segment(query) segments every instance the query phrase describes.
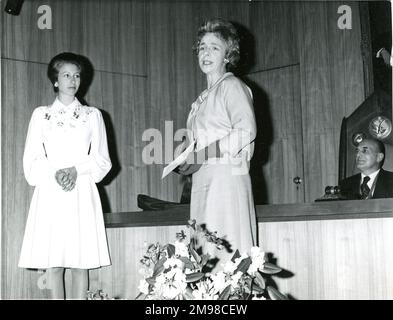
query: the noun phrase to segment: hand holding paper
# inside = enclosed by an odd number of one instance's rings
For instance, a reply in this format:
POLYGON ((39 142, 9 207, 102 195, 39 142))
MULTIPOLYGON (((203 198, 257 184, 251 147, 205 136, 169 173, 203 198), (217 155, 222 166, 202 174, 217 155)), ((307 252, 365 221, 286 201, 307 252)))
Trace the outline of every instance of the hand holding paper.
POLYGON ((175 169, 180 165, 185 162, 188 156, 194 151, 195 143, 196 142, 193 142, 177 157, 169 164, 164 168, 162 176, 162 179, 175 169))

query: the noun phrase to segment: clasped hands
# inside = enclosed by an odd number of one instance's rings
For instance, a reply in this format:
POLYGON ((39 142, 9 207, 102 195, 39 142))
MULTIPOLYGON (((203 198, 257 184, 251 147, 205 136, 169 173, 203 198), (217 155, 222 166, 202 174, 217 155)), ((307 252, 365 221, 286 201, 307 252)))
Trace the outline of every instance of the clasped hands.
POLYGON ((70 191, 74 189, 76 183, 77 177, 77 171, 75 167, 71 167, 62 169, 56 171, 55 176, 56 182, 61 186, 64 191, 70 191))

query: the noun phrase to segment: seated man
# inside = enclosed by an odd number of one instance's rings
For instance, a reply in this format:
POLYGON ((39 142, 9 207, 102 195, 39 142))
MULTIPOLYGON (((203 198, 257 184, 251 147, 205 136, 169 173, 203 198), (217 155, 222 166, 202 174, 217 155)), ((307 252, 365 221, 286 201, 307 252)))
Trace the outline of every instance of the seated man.
POLYGON ((381 141, 373 139, 364 139, 358 146, 356 149, 356 166, 361 172, 342 180, 339 184, 342 197, 346 199, 364 199, 389 198, 393 197, 393 172, 383 170, 382 167, 385 157, 385 146, 381 141))

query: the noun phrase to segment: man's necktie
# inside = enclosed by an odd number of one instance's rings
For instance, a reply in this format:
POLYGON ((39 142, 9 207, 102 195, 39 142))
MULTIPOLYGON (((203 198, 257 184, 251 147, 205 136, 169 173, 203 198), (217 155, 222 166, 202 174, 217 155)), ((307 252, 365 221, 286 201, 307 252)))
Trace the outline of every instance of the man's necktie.
POLYGON ((367 183, 370 179, 370 177, 366 176, 365 176, 362 183, 360 187, 361 193, 361 199, 367 199, 369 195, 370 191, 370 189, 367 184, 367 183))

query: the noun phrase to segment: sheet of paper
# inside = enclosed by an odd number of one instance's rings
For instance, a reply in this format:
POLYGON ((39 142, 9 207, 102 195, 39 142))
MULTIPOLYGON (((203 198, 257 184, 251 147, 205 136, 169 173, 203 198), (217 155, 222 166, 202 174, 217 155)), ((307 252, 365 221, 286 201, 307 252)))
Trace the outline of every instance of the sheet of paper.
POLYGON ((162 179, 175 169, 177 167, 185 161, 190 153, 193 152, 195 143, 191 143, 183 152, 170 163, 164 168, 162 175, 162 179))

